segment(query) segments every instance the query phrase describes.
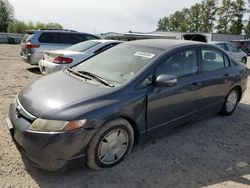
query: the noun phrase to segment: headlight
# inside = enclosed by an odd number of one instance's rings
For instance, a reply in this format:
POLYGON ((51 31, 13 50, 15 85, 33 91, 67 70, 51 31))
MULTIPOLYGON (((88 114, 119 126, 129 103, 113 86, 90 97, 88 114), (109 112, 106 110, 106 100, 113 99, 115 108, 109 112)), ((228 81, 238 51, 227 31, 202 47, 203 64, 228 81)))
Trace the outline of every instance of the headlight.
POLYGON ((79 128, 83 126, 86 122, 87 121, 86 119, 73 121, 67 121, 49 120, 41 119, 37 118, 28 128, 28 130, 36 131, 47 132, 56 132, 67 131, 79 128))

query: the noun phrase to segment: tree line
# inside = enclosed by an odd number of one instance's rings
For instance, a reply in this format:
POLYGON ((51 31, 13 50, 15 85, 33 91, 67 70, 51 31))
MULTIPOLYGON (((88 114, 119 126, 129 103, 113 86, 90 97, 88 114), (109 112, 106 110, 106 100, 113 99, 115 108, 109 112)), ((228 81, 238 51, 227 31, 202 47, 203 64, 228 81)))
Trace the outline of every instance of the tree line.
POLYGON ((15 19, 14 14, 14 9, 12 5, 10 4, 8 0, 0 0, 0 32, 19 33, 24 33, 28 30, 45 29, 63 29, 63 28, 60 24, 56 23, 44 23, 40 22, 34 23, 31 22, 27 23, 23 21, 15 19))
POLYGON ((200 3, 196 3, 189 8, 185 8, 180 11, 177 11, 170 15, 162 18, 158 21, 157 31, 164 31, 187 32, 203 32, 205 33, 214 32, 226 34, 240 34, 244 33, 250 36, 250 19, 246 20, 243 19, 249 11, 249 8, 246 7, 247 4, 242 0, 224 0, 220 1, 216 0, 204 0, 200 3))

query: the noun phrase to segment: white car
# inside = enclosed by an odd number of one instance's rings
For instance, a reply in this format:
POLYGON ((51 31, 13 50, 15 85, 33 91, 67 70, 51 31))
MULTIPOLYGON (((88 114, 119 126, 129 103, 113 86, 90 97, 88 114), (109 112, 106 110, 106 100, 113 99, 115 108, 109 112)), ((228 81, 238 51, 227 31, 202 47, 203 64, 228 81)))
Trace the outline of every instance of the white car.
POLYGON ((228 42, 215 41, 210 43, 221 48, 225 50, 231 57, 237 61, 239 61, 245 64, 247 64, 247 55, 246 53, 242 51, 237 49, 233 44, 228 42))
POLYGON ((92 56, 93 56, 110 48, 116 45, 121 43, 123 41, 109 40, 89 40, 69 47, 63 50, 46 51, 44 54, 43 59, 39 61, 39 68, 42 74, 48 74, 68 68, 81 62, 92 56))

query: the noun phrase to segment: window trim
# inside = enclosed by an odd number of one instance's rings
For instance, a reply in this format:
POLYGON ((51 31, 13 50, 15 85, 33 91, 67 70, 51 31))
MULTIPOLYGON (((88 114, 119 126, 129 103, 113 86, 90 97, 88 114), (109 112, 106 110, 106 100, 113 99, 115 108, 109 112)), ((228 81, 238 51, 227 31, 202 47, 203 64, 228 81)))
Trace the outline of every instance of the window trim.
POLYGON ((211 47, 206 47, 202 46, 199 50, 199 56, 200 58, 201 70, 199 70, 203 73, 207 72, 211 72, 226 69, 224 68, 228 68, 231 67, 231 63, 230 59, 222 50, 213 48, 211 47), (224 67, 219 69, 209 71, 205 71, 204 69, 204 65, 203 60, 204 62, 202 55, 202 50, 205 50, 203 49, 208 50, 214 50, 220 52, 223 56, 224 67), (225 67, 225 58, 224 60, 225 56, 227 58, 229 62, 229 66, 227 67, 225 67))

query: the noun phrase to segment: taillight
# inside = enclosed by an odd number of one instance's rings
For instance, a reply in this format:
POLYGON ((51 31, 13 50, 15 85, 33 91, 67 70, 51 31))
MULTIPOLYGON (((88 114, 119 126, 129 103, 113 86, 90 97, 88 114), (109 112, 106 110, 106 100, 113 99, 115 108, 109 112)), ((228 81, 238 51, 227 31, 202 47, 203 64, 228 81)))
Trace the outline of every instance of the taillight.
POLYGON ((72 62, 73 60, 73 59, 65 57, 57 56, 59 57, 56 57, 53 61, 53 63, 62 64, 68 64, 72 62))
POLYGON ((39 48, 41 46, 38 44, 33 44, 29 42, 25 44, 25 47, 30 49, 33 48, 39 48))

